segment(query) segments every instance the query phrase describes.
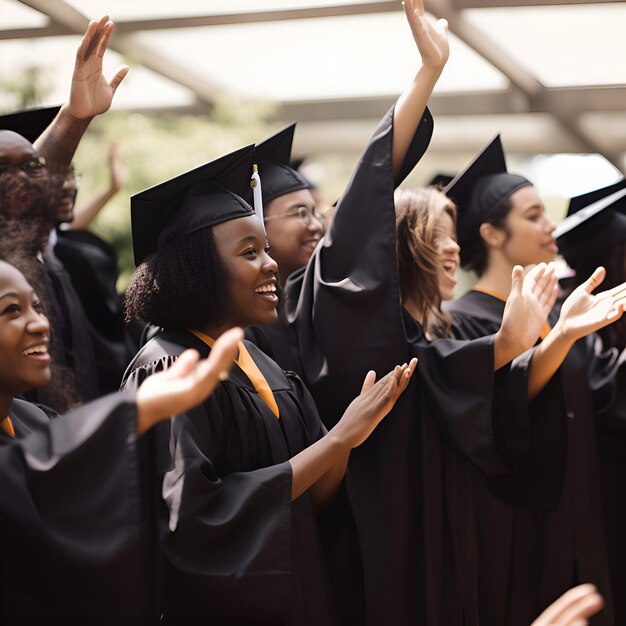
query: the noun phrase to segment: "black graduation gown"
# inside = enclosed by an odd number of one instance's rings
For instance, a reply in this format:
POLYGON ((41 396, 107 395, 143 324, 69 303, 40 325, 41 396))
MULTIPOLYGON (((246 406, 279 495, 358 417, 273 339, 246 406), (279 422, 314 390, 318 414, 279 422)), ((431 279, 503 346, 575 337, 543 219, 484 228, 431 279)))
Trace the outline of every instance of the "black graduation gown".
POLYGON ((15 399, 10 414, 21 438, 0 437, 0 472, 3 478, 0 493, 0 622, 4 624, 59 623, 59 616, 67 623, 91 624, 90 616, 100 623, 122 623, 120 618, 143 615, 145 601, 143 582, 146 575, 140 541, 144 522, 140 505, 136 450, 136 411, 133 394, 117 394, 99 400, 49 422, 46 414, 40 408, 15 399))
MULTIPOLYGON (((313 395, 326 426, 333 426, 359 390, 367 370, 375 369, 380 375, 415 355, 421 360, 408 390, 376 431, 350 458, 349 490, 362 552, 368 624, 447 624, 476 623, 471 495, 464 468, 471 461, 488 473, 506 470, 496 446, 493 422, 499 406, 492 394, 494 382, 492 337, 469 342, 451 340, 427 341, 420 326, 401 307, 397 273, 394 189, 423 153, 433 128, 430 113, 425 112, 398 180, 394 180, 391 164, 393 109, 380 122, 340 200, 329 229, 304 271, 290 277, 287 284, 286 316, 303 362, 302 378, 313 395)), ((524 419, 524 394, 518 394, 521 399, 511 417, 524 419)), ((512 395, 509 391, 500 395, 503 401, 512 395)))
MULTIPOLYGON (((604 530, 594 421, 595 403, 610 412, 610 402, 602 403, 601 398, 620 374, 619 368, 609 355, 595 358, 591 346, 596 339, 591 336, 575 344, 556 375, 531 405, 531 426, 529 447, 526 457, 519 459, 515 474, 477 483, 476 493, 479 539, 478 563, 481 625, 527 624, 567 589, 581 582, 593 582, 605 597, 606 609, 591 622, 597 624, 613 624, 613 619, 604 530), (544 490, 547 483, 560 498, 543 500, 531 497, 539 490, 544 490), (590 388, 590 384, 597 386, 594 393, 590 388)), ((453 316, 458 334, 467 338, 478 337, 493 332, 499 327, 505 304, 495 297, 476 291, 471 291, 446 308, 453 316)))
POLYGON ((81 303, 85 314, 90 324, 90 332, 95 354, 99 388, 101 394, 117 390, 126 366, 140 346, 128 336, 124 326, 122 297, 117 293, 116 285, 119 273, 115 251, 110 245, 88 230, 57 230, 58 238, 53 252, 61 262, 81 303))
MULTIPOLYGON (((249 352, 271 387, 280 411, 280 421, 276 418, 242 370, 235 364, 229 376, 199 408, 175 418, 172 428, 174 467, 164 478, 163 492, 169 508, 169 533, 165 541, 165 613, 174 618, 184 616, 184 624, 192 615, 214 624, 267 624, 322 625, 334 623, 334 612, 319 541, 316 518, 308 492, 291 503, 291 467, 287 460, 323 436, 325 431, 310 396, 297 376, 284 372, 255 346, 246 342, 249 352)), ((147 376, 170 365, 186 348, 195 348, 206 358, 210 348, 188 331, 163 331, 141 349, 127 370, 125 387, 135 387, 147 376)))
MULTIPOLYGON (((49 294, 55 310, 53 330, 62 349, 61 354, 55 356, 59 363, 70 368, 75 373, 77 389, 80 396, 78 400, 83 402, 94 399, 101 395, 98 381, 97 364, 94 352, 92 333, 81 303, 62 264, 49 250, 44 255, 44 275, 49 294)), ((29 392, 27 399, 46 403, 45 389, 29 392)))

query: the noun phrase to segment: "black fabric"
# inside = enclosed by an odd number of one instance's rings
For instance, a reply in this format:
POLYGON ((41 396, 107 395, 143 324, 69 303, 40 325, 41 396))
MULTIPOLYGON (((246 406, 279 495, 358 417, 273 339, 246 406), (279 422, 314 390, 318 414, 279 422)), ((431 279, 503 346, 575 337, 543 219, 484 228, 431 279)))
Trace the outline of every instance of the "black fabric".
POLYGON ((25 137, 30 143, 34 143, 37 139, 52 122, 60 110, 61 106, 53 106, 53 107, 30 109, 0 116, 0 129, 13 131, 25 137))
POLYGON ((466 467, 475 464, 489 474, 507 470, 498 453, 493 424, 494 399, 493 338, 467 342, 453 339, 428 342, 420 326, 401 308, 397 275, 394 190, 425 150, 432 131, 432 117, 425 112, 400 175, 394 180, 391 163, 393 109, 380 122, 338 204, 330 229, 316 250, 305 271, 290 277, 287 284, 287 320, 297 341, 305 383, 312 393, 327 427, 335 424, 360 388, 366 372, 372 368, 380 375, 413 356, 419 356, 418 372, 392 411, 366 442, 351 453, 348 485, 362 553, 368 624, 476 624, 475 558, 472 486, 466 467))
MULTIPOLYGON (((40 407, 32 403, 19 399, 14 399, 11 406, 9 415, 12 421, 14 427, 16 439, 20 439, 35 431, 46 427, 50 420, 49 415, 40 407)), ((0 429, 0 439, 5 443, 9 442, 11 438, 4 430, 0 429)))
MULTIPOLYGON (((595 359, 586 339, 576 343, 553 379, 530 405, 531 425, 528 454, 518 460, 515 474, 478 482, 475 495, 479 536, 478 555, 479 606, 482 625, 509 624, 513 626, 527 624, 568 588, 582 582, 593 582, 605 597, 606 608, 592 620, 592 624, 614 624, 603 520, 594 419, 596 407, 601 407, 623 374, 614 361, 612 366, 595 359), (546 512, 529 506, 543 503, 549 508, 551 496, 559 494, 554 511, 546 512), (590 372, 597 367, 603 374, 596 373, 589 379, 590 372)), ((495 297, 473 290, 447 308, 465 336, 479 336, 494 332, 501 322, 504 303, 495 297)), ((604 403, 605 411, 616 405, 611 400, 604 403)), ((607 417, 613 424, 619 417, 607 413, 607 417)))
MULTIPOLYGON (((49 250, 44 255, 44 278, 49 295, 55 309, 55 314, 52 318, 52 332, 62 348, 61 352, 54 355, 58 363, 69 368, 75 379, 79 398, 73 399, 84 402, 101 396, 98 378, 97 362, 94 353, 93 334, 79 298, 63 265, 49 250)), ((45 387, 24 394, 28 400, 46 404, 47 396, 45 387)))
MULTIPOLYGON (((276 418, 242 370, 235 364, 229 376, 201 406, 175 419, 172 429, 174 469, 165 476, 163 491, 169 507, 169 533, 165 541, 165 611, 171 620, 183 616, 205 616, 213 624, 257 624, 273 623, 322 625, 335 623, 334 610, 315 517, 309 495, 305 494, 291 504, 291 467, 287 460, 321 437, 325 432, 310 396, 296 375, 284 372, 255 346, 246 342, 249 352, 271 387, 280 410, 280 421, 276 418)), ((184 331, 166 331, 147 342, 128 368, 125 387, 135 387, 148 375, 171 364, 183 350, 191 346, 207 357, 209 348, 191 333, 184 331)))
POLYGON ((88 320, 91 339, 95 355, 99 393, 108 393, 117 390, 126 366, 136 351, 133 340, 126 333, 123 321, 123 312, 122 301, 117 292, 116 285, 119 274, 116 254, 112 247, 94 234, 85 230, 58 230, 58 239, 54 249, 55 256, 59 259, 68 275, 88 320))
POLYGON ((0 494, 0 536, 2 540, 0 563, 0 621, 4 624, 36 624, 60 622, 88 624, 101 619, 114 624, 123 617, 139 616, 143 613, 145 569, 140 544, 143 526, 136 452, 136 412, 132 393, 106 397, 46 423, 46 415, 37 408, 15 400, 10 415, 19 423, 26 414, 41 425, 21 439, 0 439, 0 463, 2 478, 0 494))

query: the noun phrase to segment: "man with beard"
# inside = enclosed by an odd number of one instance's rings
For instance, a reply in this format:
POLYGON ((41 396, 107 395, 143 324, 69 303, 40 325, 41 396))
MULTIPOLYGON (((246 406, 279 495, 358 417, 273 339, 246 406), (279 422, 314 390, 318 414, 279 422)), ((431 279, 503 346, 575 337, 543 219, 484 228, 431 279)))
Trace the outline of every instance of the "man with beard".
POLYGON ((35 127, 35 137, 41 129, 41 117, 33 126, 33 118, 24 113, 0 119, 0 211, 3 238, 12 232, 11 223, 15 221, 28 222, 30 227, 21 231, 29 233, 15 242, 16 247, 28 248, 26 258, 30 267, 22 269, 27 275, 42 274, 49 300, 48 313, 52 319, 53 341, 56 345, 55 361, 61 363, 51 382, 36 398, 60 412, 79 402, 96 397, 100 394, 89 327, 78 298, 65 271, 47 246, 48 234, 55 225, 62 184, 78 144, 93 117, 109 110, 115 91, 127 73, 128 67, 121 67, 110 82, 102 75, 102 60, 112 33, 113 23, 106 17, 90 23, 77 52, 69 102, 61 107, 51 124, 34 144, 27 138, 29 125, 35 127))

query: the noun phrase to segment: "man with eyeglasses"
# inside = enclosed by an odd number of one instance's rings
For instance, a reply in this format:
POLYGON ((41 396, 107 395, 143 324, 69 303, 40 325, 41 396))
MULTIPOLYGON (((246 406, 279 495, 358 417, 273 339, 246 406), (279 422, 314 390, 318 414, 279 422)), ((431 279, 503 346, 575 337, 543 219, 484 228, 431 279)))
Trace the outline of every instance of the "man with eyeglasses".
POLYGON ((63 182, 78 144, 93 117, 109 110, 115 91, 129 70, 126 66, 120 68, 111 80, 107 82, 102 73, 102 60, 112 33, 113 23, 106 17, 90 23, 77 51, 69 101, 59 109, 52 108, 6 116, 0 119, 0 237, 12 233, 21 233, 15 244, 16 259, 29 276, 42 274, 49 301, 49 312, 53 320, 53 339, 58 344, 59 369, 66 368, 52 382, 36 399, 62 412, 74 404, 100 395, 90 332, 80 303, 62 266, 49 249, 48 236, 56 221, 63 182), (60 395, 57 391, 68 377, 76 379, 60 395))

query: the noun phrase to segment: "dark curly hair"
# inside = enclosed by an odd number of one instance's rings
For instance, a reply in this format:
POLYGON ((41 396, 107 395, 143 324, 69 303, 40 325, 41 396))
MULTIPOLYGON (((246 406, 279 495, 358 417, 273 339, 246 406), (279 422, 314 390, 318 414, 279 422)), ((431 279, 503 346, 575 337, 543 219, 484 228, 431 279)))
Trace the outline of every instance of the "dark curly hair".
MULTIPOLYGON (((467 228, 463 228, 461 223, 458 230, 458 242, 461 248, 460 255, 462 268, 474 271, 479 277, 483 274, 487 268, 488 262, 488 249, 478 229, 467 228)), ((508 239, 510 233, 506 221, 509 214, 513 207, 511 196, 509 196, 485 219, 481 223, 487 223, 504 231, 508 239)))
POLYGON ((209 324, 217 324, 222 320, 227 309, 227 274, 217 250, 212 228, 206 228, 172 240, 161 249, 149 256, 135 270, 125 296, 125 319, 128 324, 136 319, 168 329, 201 328, 209 324))

